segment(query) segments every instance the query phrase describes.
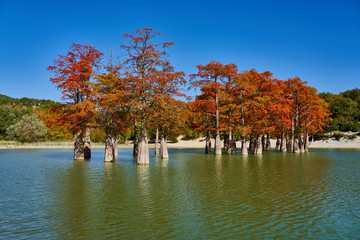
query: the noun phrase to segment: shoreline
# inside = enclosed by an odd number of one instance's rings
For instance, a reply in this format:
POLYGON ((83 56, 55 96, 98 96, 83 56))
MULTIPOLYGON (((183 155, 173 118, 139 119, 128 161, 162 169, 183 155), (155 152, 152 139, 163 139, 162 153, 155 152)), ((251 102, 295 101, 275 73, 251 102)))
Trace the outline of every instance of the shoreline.
MULTIPOLYGON (((360 138, 358 138, 354 140, 338 140, 340 141, 332 140, 324 140, 312 142, 309 147, 309 149, 319 149, 317 148, 326 149, 360 149, 360 138)), ((0 145, 0 150, 9 149, 73 149, 73 145, 69 142, 59 143, 55 143, 49 142, 29 144, 20 145, 16 145, 16 142, 11 142, 8 144, 0 145)), ((181 140, 177 143, 168 143, 168 149, 205 149, 205 143, 204 139, 198 139, 196 140, 181 140)), ((128 144, 119 144, 118 149, 130 148, 134 147, 132 143, 128 144)), ((92 149, 103 149, 105 145, 96 143, 98 144, 92 144, 92 149)), ((276 140, 271 140, 272 150, 275 146, 276 140)), ((154 143, 150 143, 149 146, 150 149, 154 148, 154 143)), ((237 147, 241 146, 241 142, 237 142, 237 147)), ((212 146, 214 146, 214 140, 212 140, 212 146)))

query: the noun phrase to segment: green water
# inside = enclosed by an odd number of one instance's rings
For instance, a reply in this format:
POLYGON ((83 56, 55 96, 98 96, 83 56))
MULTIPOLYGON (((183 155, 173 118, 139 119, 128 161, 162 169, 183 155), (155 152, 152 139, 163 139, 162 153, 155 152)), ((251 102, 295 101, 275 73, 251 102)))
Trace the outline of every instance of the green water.
POLYGON ((0 239, 200 239, 360 239, 360 150, 314 150, 305 154, 285 154, 273 152, 264 154, 261 158, 251 155, 244 159, 241 155, 224 155, 219 158, 213 155, 205 155, 202 150, 170 150, 170 159, 166 161, 160 159, 152 158, 149 166, 136 166, 133 161, 131 149, 120 149, 118 163, 103 163, 103 150, 94 150, 92 160, 87 162, 73 162, 72 157, 72 150, 0 150, 0 239))

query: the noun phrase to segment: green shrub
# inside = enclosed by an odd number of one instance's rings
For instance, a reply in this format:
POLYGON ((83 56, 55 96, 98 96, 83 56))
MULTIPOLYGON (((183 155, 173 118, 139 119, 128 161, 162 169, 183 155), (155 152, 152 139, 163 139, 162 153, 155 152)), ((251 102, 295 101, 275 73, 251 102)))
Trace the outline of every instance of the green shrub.
POLYGON ((13 137, 17 140, 21 142, 35 142, 40 141, 44 139, 47 133, 47 130, 45 124, 34 114, 27 114, 22 117, 15 125, 10 126, 7 130, 7 132, 8 136, 13 137))
POLYGON ((357 138, 357 134, 352 134, 354 135, 349 135, 345 137, 349 140, 355 140, 357 138))
POLYGON ((341 139, 346 137, 346 135, 343 135, 345 134, 338 132, 336 132, 330 137, 335 138, 336 141, 342 140, 341 139))
POLYGON ((178 143, 178 140, 176 135, 172 135, 168 137, 168 141, 172 143, 178 143))

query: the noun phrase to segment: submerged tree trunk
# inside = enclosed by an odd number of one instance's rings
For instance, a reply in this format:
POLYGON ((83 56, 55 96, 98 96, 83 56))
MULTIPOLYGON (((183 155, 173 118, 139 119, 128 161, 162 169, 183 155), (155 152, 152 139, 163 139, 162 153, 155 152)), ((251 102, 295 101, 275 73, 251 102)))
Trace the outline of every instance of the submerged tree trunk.
POLYGON ((280 149, 281 152, 286 152, 286 142, 285 133, 283 132, 281 136, 280 149))
POLYGON ((242 136, 241 148, 242 150, 242 155, 248 155, 248 151, 246 141, 246 137, 244 136, 242 136))
POLYGON ((287 135, 286 145, 287 149, 288 152, 292 152, 293 150, 293 141, 292 137, 290 137, 287 135))
POLYGON ((308 133, 306 133, 304 139, 304 151, 307 152, 308 152, 308 148, 310 144, 309 141, 308 133))
POLYGON ((119 159, 118 158, 118 139, 116 135, 114 135, 114 148, 115 160, 119 159))
POLYGON ((266 146, 265 150, 267 151, 270 151, 271 149, 270 135, 271 134, 267 133, 266 144, 265 148, 266 146))
POLYGON ((236 141, 235 134, 232 134, 232 146, 234 151, 237 151, 237 146, 236 141))
POLYGON ((254 152, 256 143, 256 141, 253 135, 250 135, 250 136, 249 151, 254 152))
POLYGON ((293 148, 293 152, 295 153, 299 153, 300 152, 299 145, 299 139, 297 138, 294 139, 293 148))
POLYGON ((277 137, 276 142, 276 146, 275 147, 276 151, 280 151, 281 141, 279 137, 277 137))
POLYGON ((91 134, 90 128, 88 128, 85 130, 84 139, 84 158, 87 159, 91 158, 91 145, 90 132, 91 134))
MULTIPOLYGON (((232 118, 232 112, 230 108, 229 113, 229 133, 227 141, 228 141, 228 146, 226 150, 225 151, 229 154, 233 154, 236 149, 236 144, 234 136, 232 133, 232 125, 231 120, 232 120, 231 116, 232 118)), ((225 138, 224 140, 224 148, 225 146, 225 138)))
POLYGON ((104 161, 107 162, 112 162, 116 160, 115 150, 115 146, 116 140, 113 134, 112 133, 108 133, 106 134, 105 147, 105 152, 104 161))
POLYGON ((215 99, 216 117, 216 129, 215 146, 215 155, 220 155, 222 154, 221 143, 219 129, 219 113, 218 98, 218 94, 216 91, 215 95, 215 99))
POLYGON ((260 135, 257 135, 255 142, 254 154, 262 154, 262 150, 263 142, 262 144, 263 134, 258 134, 260 135))
POLYGON ((139 151, 139 142, 137 128, 137 121, 135 121, 134 124, 134 135, 133 150, 133 156, 137 156, 139 151))
POLYGON ((266 142, 265 135, 262 135, 261 141, 262 147, 262 149, 266 151, 266 142))
POLYGON ((229 154, 233 154, 235 150, 236 146, 236 143, 234 139, 233 140, 233 135, 230 130, 228 138, 228 146, 227 153, 229 154))
POLYGON ((305 152, 305 143, 304 138, 305 138, 303 133, 302 132, 299 138, 299 151, 301 152, 305 152))
POLYGON ((224 138, 224 151, 227 152, 228 152, 230 143, 229 138, 230 137, 225 135, 224 138))
POLYGON ((146 120, 143 119, 141 123, 141 128, 140 137, 138 145, 138 151, 137 160, 137 164, 142 165, 148 165, 149 163, 149 152, 147 136, 146 127, 146 120))
POLYGON ((292 118, 291 123, 291 143, 290 147, 291 145, 291 149, 290 151, 294 152, 295 144, 295 127, 294 118, 292 118))
POLYGON ((168 154, 167 143, 167 139, 162 132, 161 136, 161 140, 160 144, 161 150, 161 157, 162 159, 166 159, 169 158, 168 154))
POLYGON ((263 134, 259 134, 256 139, 255 145, 254 154, 262 154, 262 150, 263 142, 262 144, 263 134))
POLYGON ((83 132, 81 129, 74 134, 74 160, 84 160, 84 149, 85 149, 83 137, 83 132))
POLYGON ((220 136, 221 135, 217 134, 215 140, 215 155, 221 155, 222 153, 221 143, 220 136))
POLYGON ((205 153, 210 153, 211 151, 211 138, 210 129, 208 129, 207 132, 205 144, 205 153))
POLYGON ((155 144, 155 155, 158 156, 159 154, 159 133, 158 129, 156 129, 156 133, 155 144))

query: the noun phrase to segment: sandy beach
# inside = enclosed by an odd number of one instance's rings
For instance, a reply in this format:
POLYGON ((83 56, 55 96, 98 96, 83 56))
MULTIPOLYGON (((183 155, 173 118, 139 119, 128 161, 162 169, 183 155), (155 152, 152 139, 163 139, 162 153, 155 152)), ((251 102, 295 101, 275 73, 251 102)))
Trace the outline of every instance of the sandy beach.
MULTIPOLYGON (((3 143, 0 145, 0 149, 69 149, 73 148, 72 142, 61 143, 57 143, 45 142, 43 143, 39 143, 25 144, 21 145, 14 143, 3 143)), ((332 139, 312 142, 308 148, 322 148, 326 149, 341 148, 360 148, 360 137, 355 138, 354 140, 342 139, 338 141, 332 139)), ((200 138, 195 140, 182 140, 180 139, 178 143, 168 143, 168 149, 201 149, 205 147, 205 139, 200 138)), ((105 145, 96 143, 97 144, 92 144, 92 148, 97 149, 103 149, 105 145)), ((130 143, 128 144, 119 144, 118 148, 131 148, 134 146, 130 143)), ((273 149, 275 146, 275 140, 271 140, 271 145, 273 149)), ((149 144, 149 148, 154 148, 154 144, 149 144)), ((241 146, 241 142, 237 142, 237 146, 239 147, 241 146)), ((212 140, 212 146, 214 146, 214 140, 212 140)))

